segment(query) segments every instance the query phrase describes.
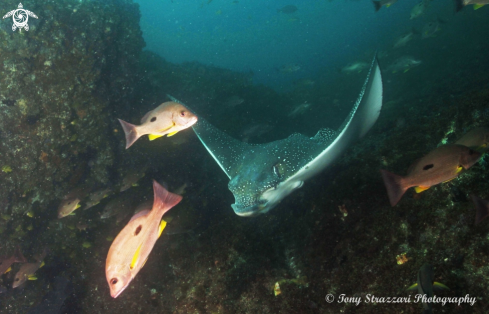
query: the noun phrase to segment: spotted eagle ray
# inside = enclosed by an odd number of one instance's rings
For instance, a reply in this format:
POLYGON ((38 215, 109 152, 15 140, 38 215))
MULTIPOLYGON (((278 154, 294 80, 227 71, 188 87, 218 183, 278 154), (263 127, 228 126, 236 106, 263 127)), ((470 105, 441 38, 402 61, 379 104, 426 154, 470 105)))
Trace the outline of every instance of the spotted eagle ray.
MULTIPOLYGON (((263 144, 250 144, 236 140, 199 117, 199 121, 192 127, 206 149, 230 179, 228 187, 235 197, 235 204, 231 205, 236 214, 242 216, 251 216, 267 212, 293 191, 301 187, 304 181, 319 173, 341 156, 352 143, 366 134, 376 121, 380 113, 382 102, 382 95, 383 91, 380 68, 375 57, 359 96, 352 110, 340 128, 336 131, 326 128, 320 129, 315 136, 310 138, 298 133, 294 133, 285 139, 263 144)), ((174 97, 173 101, 178 102, 174 97)))

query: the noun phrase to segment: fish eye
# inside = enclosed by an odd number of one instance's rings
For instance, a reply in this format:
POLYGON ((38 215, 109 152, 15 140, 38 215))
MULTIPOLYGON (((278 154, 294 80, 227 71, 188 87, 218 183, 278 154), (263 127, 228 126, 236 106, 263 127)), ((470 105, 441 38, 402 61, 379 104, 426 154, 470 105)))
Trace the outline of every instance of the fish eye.
POLYGON ((156 121, 156 119, 158 118, 154 117, 152 118, 151 118, 150 122, 152 122, 156 121))
POLYGON ((142 228, 142 225, 139 225, 136 229, 134 233, 135 236, 137 236, 140 232, 142 228))
POLYGON ((432 168, 435 166, 432 164, 430 164, 425 166, 424 165, 423 170, 427 170, 432 168))
POLYGON ((187 114, 186 113, 185 111, 181 111, 180 114, 181 117, 183 117, 187 114))
POLYGON ((118 279, 116 278, 112 278, 110 281, 111 284, 114 285, 118 283, 118 279))

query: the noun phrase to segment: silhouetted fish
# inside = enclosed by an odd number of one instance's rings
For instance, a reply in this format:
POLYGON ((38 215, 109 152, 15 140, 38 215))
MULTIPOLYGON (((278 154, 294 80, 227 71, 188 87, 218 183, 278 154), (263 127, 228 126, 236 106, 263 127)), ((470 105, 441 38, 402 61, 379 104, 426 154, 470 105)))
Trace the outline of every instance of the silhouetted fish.
POLYGON ((473 149, 481 152, 486 151, 489 147, 489 128, 483 127, 479 127, 473 129, 467 133, 454 143, 456 144, 463 145, 473 149))
MULTIPOLYGON (((434 290, 448 290, 449 288, 442 284, 434 281, 434 273, 433 266, 429 264, 424 264, 419 270, 417 276, 417 283, 408 288, 408 290, 417 290, 420 295, 426 295, 426 298, 432 298, 434 295, 434 290)), ((432 313, 432 303, 428 302, 422 302, 424 311, 423 313, 426 314, 432 313)))
POLYGON ((485 5, 489 4, 489 0, 455 0, 456 6, 456 10, 457 12, 464 8, 466 6, 470 5, 474 5, 474 10, 476 10, 480 8, 485 5))
POLYGON ((381 0, 379 1, 373 1, 373 2, 375 9, 376 12, 380 10, 382 6, 389 7, 393 4, 397 2, 399 0, 381 0))
POLYGON ((13 263, 24 263, 28 261, 25 258, 22 254, 19 247, 17 246, 13 255, 9 257, 4 256, 0 257, 0 275, 1 275, 8 271, 10 267, 13 263))
POLYGON ((478 197, 474 195, 471 195, 471 198, 474 203, 476 211, 475 222, 476 225, 480 223, 489 216, 489 200, 485 200, 478 197))
POLYGON ((281 12, 286 14, 290 14, 295 12, 299 9, 294 5, 287 5, 281 8, 282 9, 277 9, 278 14, 279 13, 281 12))

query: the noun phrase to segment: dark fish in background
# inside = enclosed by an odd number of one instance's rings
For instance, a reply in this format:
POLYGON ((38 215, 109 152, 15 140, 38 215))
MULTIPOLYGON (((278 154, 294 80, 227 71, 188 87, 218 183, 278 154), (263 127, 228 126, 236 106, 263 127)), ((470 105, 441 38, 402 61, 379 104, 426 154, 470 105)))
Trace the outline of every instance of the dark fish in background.
POLYGON ((19 247, 17 246, 13 255, 9 257, 5 256, 0 257, 0 275, 1 275, 7 272, 12 264, 15 263, 23 263, 27 262, 26 258, 23 256, 21 252, 19 247))
POLYGON ((38 262, 32 263, 26 263, 22 265, 17 273, 16 273, 12 287, 15 288, 19 287, 21 285, 28 280, 37 280, 37 277, 34 275, 36 271, 44 265, 43 261, 49 250, 45 249, 44 249, 43 253, 38 257, 36 258, 38 262))
POLYGON ((296 64, 286 64, 279 68, 278 69, 279 72, 284 73, 292 73, 296 72, 301 69, 300 65, 296 64))
POLYGON ((401 72, 405 73, 412 68, 421 64, 421 60, 416 60, 414 57, 410 56, 402 56, 394 61, 387 69, 393 73, 401 72))
POLYGON ((441 30, 441 24, 444 24, 445 22, 438 18, 437 19, 429 22, 424 25, 422 29, 422 38, 425 39, 435 37, 437 33, 441 30))
MULTIPOLYGON (((434 273, 433 266, 429 264, 424 264, 418 272, 417 277, 417 283, 408 288, 408 290, 417 290, 419 294, 424 295, 428 298, 432 298, 434 295, 434 290, 449 290, 449 288, 442 284, 434 281, 434 273)), ((432 313, 432 303, 423 303, 424 314, 432 313)))
POLYGON ((457 144, 462 145, 481 152, 485 152, 489 147, 489 128, 484 127, 480 127, 471 130, 454 143, 457 144))
POLYGON ((74 198, 64 199, 60 204, 58 208, 58 218, 63 218, 71 214, 77 209, 81 207, 80 203, 81 199, 77 197, 74 198))
POLYGON ((409 168, 407 176, 403 177, 389 172, 385 170, 381 170, 381 172, 388 194, 391 205, 395 206, 408 188, 414 187, 417 194, 431 187, 440 183, 449 181, 457 177, 463 169, 468 169, 477 162, 482 154, 467 147, 460 145, 451 144, 441 146, 435 149, 428 154, 417 161, 409 168))
POLYGON ((398 37, 394 43, 393 47, 396 48, 402 47, 406 45, 409 42, 414 39, 415 35, 416 35, 420 34, 413 28, 410 32, 402 35, 398 37))
POLYGON ((85 205, 83 209, 88 209, 100 203, 100 201, 112 193, 110 188, 106 188, 104 189, 97 190, 89 194, 88 199, 85 203, 85 205))
POLYGON ((489 0, 455 0, 456 8, 456 12, 457 12, 463 9, 465 6, 470 5, 474 5, 473 9, 476 10, 484 6, 485 5, 489 4, 489 0))
POLYGON ((311 104, 306 101, 301 104, 297 105, 288 115, 289 117, 293 117, 295 116, 304 114, 311 106, 311 104))
POLYGON ((489 200, 485 200, 478 197, 474 195, 471 195, 471 198, 475 206, 476 212, 475 221, 475 225, 476 225, 480 223, 489 216, 489 200))
POLYGON ((136 193, 130 193, 126 192, 117 196, 113 199, 109 201, 102 211, 100 218, 103 219, 109 218, 113 216, 118 215, 122 213, 125 213, 129 214, 136 202, 138 197, 136 193))
POLYGON ((374 5, 376 13, 378 11, 384 6, 387 8, 391 6, 393 4, 397 2, 399 0, 382 0, 378 1, 372 1, 374 5))
POLYGON ((294 5, 287 5, 281 8, 282 9, 277 9, 278 14, 279 13, 281 12, 285 14, 291 14, 297 11, 299 9, 294 5))
POLYGON ((223 104, 224 106, 233 108, 245 102, 245 100, 244 99, 240 97, 235 95, 228 98, 223 104))
POLYGON ((42 302, 36 306, 32 307, 27 314, 56 314, 63 313, 66 311, 62 311, 62 307, 66 299, 72 295, 74 291, 73 284, 69 280, 61 276, 59 276, 54 279, 54 289, 48 292, 43 298, 42 302))
POLYGON ((71 191, 65 196, 63 198, 58 208, 58 218, 62 218, 67 216, 73 213, 77 209, 82 206, 79 204, 83 198, 89 193, 89 187, 81 186, 71 191))
POLYGON ((415 19, 424 14, 429 6, 430 0, 423 0, 414 6, 411 12, 410 19, 415 19))
POLYGON ((137 182, 143 177, 145 176, 146 169, 133 169, 124 176, 122 180, 122 184, 120 189, 120 193, 127 190, 133 186, 137 186, 137 182))
POLYGON ((369 68, 369 64, 365 62, 361 61, 357 61, 348 64, 341 69, 341 72, 344 73, 351 73, 355 72, 360 73, 364 70, 368 69, 369 68))

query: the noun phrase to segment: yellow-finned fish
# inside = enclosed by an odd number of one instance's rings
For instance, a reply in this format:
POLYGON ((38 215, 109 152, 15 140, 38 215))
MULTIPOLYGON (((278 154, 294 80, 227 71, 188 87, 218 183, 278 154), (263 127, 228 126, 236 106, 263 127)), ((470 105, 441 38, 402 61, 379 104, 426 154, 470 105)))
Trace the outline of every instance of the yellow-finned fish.
POLYGON ((153 206, 151 210, 144 210, 134 215, 128 223, 117 236, 110 247, 106 261, 106 278, 109 285, 111 297, 115 298, 120 295, 133 279, 144 265, 151 251, 166 225, 165 221, 161 219, 166 212, 180 202, 183 197, 169 192, 155 181, 153 181, 154 197, 153 206))
MULTIPOLYGON (((431 300, 434 295, 434 291, 449 290, 448 287, 438 282, 434 282, 434 270, 432 265, 428 264, 424 264, 419 270, 417 276, 417 283, 407 289, 415 292, 417 289, 418 295, 426 296, 426 300, 431 300)), ((425 314, 432 313, 432 301, 425 301, 422 298, 423 309, 425 314)))
POLYGON ((141 125, 137 126, 124 121, 120 119, 118 119, 121 124, 126 136, 126 149, 130 147, 138 138, 144 135, 149 135, 149 139, 152 140, 166 135, 171 136, 182 130, 190 127, 197 122, 198 118, 183 105, 172 101, 160 104, 161 105, 145 114, 141 120, 141 125))
POLYGON ((456 6, 456 10, 457 12, 461 10, 466 6, 471 5, 473 5, 473 9, 476 10, 488 4, 489 4, 489 0, 455 0, 456 6))
POLYGON ((19 270, 16 274, 13 283, 12 288, 16 288, 23 284, 25 281, 30 280, 37 280, 35 273, 38 269, 44 265, 44 261, 43 261, 49 250, 45 249, 44 249, 43 253, 37 258, 37 262, 33 263, 26 263, 21 266, 19 270))
POLYGON ((76 188, 70 192, 65 196, 63 198, 58 208, 58 218, 62 218, 67 216, 73 213, 77 209, 81 207, 80 203, 82 199, 84 199, 88 192, 89 192, 89 188, 85 186, 81 186, 76 188))
POLYGON ((10 267, 13 263, 24 263, 28 261, 25 258, 22 254, 19 247, 16 247, 15 251, 13 255, 9 257, 5 256, 0 257, 0 275, 1 275, 9 271, 10 267))
POLYGON ((489 148, 489 128, 483 127, 479 127, 471 130, 455 142, 455 144, 463 145, 481 152, 486 152, 489 148))
POLYGON ((388 194, 391 205, 395 206, 409 187, 416 187, 416 192, 419 193, 437 184, 449 181, 458 176, 462 169, 468 169, 478 161, 481 153, 461 145, 450 144, 441 146, 433 150, 413 164, 411 166, 408 171, 408 175, 404 177, 391 173, 385 170, 381 170, 381 172, 388 194))

